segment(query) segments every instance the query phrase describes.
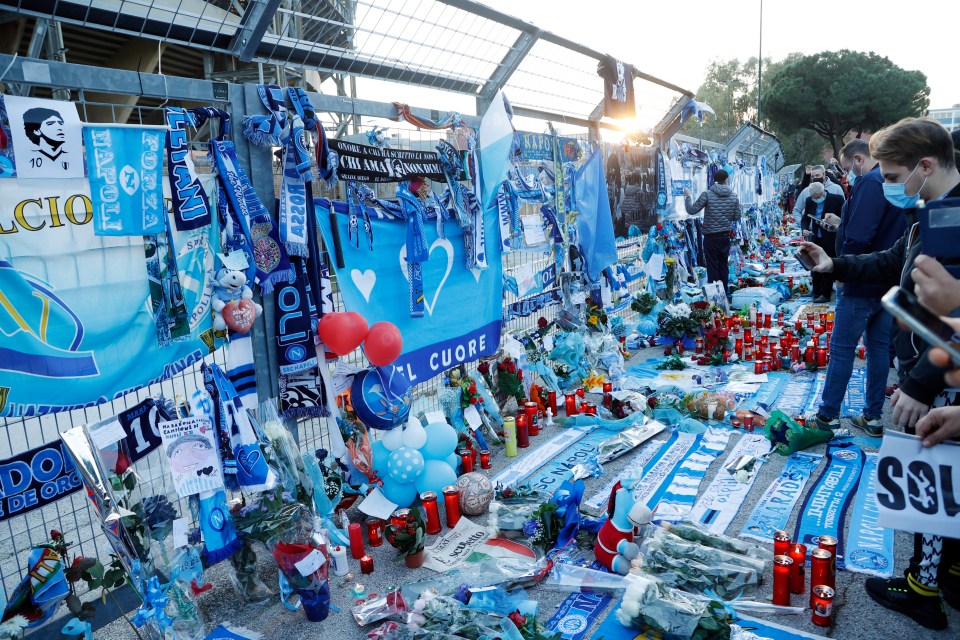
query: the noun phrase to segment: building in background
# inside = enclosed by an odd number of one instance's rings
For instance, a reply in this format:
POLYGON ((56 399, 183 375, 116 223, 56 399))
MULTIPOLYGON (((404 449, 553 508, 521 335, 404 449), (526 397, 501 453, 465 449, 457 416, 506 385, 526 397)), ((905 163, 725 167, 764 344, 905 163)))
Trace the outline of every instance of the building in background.
POLYGON ((960 104, 956 104, 951 107, 944 109, 932 109, 928 111, 928 115, 941 123, 950 131, 960 129, 960 104))

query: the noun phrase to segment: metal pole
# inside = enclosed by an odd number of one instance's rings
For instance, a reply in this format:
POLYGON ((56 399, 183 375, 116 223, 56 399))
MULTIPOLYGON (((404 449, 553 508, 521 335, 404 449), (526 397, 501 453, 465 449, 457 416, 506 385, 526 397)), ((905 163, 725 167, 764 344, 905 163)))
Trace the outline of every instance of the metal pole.
POLYGON ((759 43, 758 68, 758 87, 757 110, 757 126, 762 128, 761 119, 762 111, 761 107, 762 91, 762 39, 763 17, 763 0, 760 0, 760 20, 759 43))

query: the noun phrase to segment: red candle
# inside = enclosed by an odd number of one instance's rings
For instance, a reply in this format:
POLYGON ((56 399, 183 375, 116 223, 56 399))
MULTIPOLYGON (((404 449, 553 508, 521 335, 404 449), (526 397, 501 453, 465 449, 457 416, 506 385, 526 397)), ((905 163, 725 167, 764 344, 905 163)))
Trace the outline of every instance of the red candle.
POLYGON ((550 410, 553 417, 557 417, 558 413, 557 412, 557 393, 554 391, 548 391, 548 407, 550 410))
POLYGON ((805 566, 807 549, 805 545, 797 543, 792 548, 789 555, 793 561, 792 571, 790 583, 790 591, 794 594, 802 594, 805 590, 805 566))
POLYGON ((589 405, 586 401, 582 401, 579 406, 578 412, 585 415, 589 415, 589 405))
POLYGON ((742 356, 744 344, 743 345, 743 340, 739 338, 737 338, 735 342, 735 352, 736 352, 738 356, 742 356))
POLYGON ((793 344, 791 348, 791 359, 795 362, 800 362, 801 358, 800 350, 798 344, 793 344))
POLYGON ((355 559, 359 559, 365 555, 364 545, 362 535, 362 529, 360 523, 350 523, 348 530, 352 557, 355 559))
POLYGON ((826 550, 817 548, 810 551, 811 565, 811 580, 810 578, 811 590, 810 604, 812 608, 814 603, 813 588, 819 585, 827 586, 831 588, 835 588, 835 579, 831 571, 831 565, 833 558, 833 554, 826 550))
POLYGON ((382 534, 384 523, 381 519, 371 519, 366 521, 368 542, 371 547, 377 547, 383 545, 383 536, 382 534))
POLYGON ((744 349, 743 359, 746 361, 753 361, 753 351, 752 347, 748 345, 744 349))
POLYGON ((534 402, 526 402, 524 406, 524 410, 528 427, 529 436, 536 436, 539 432, 539 428, 537 423, 538 405, 534 402))
POLYGON ((794 283, 794 279, 791 275, 789 278, 788 276, 788 285, 792 293, 794 283))
MULTIPOLYGON (((836 568, 836 557, 838 542, 837 537, 826 535, 818 536, 818 547, 831 553, 831 559, 830 568, 831 574, 835 574, 836 568)), ((832 582, 828 583, 816 583, 819 584, 828 584, 832 587, 836 585, 832 582)))
POLYGON ((826 323, 826 331, 829 333, 833 331, 834 323, 834 321, 830 320, 829 319, 826 323))
POLYGON ((768 355, 764 355, 763 360, 762 373, 768 373, 771 371, 773 358, 768 355))
MULTIPOLYGON (((704 347, 704 341, 702 337, 698 337, 695 341, 695 353, 700 355, 703 351, 704 347)), ((606 387, 606 382, 605 385, 606 387)))
POLYGON ((782 275, 785 271, 785 263, 782 259, 780 262, 780 272, 782 275))
POLYGON ((374 570, 374 563, 372 557, 368 555, 364 555, 360 560, 361 570, 362 574, 372 574, 374 570))
POLYGON ((586 414, 595 416, 598 414, 598 410, 597 406, 593 403, 585 403, 587 407, 586 414))
POLYGON ((391 514, 390 519, 390 524, 396 527, 404 525, 406 521, 406 519, 410 512, 410 509, 404 508, 395 511, 391 514))
POLYGON ((827 313, 822 311, 819 315, 820 323, 822 324, 826 324, 827 320, 827 313))
POLYGON ((774 559, 773 574, 773 604, 781 606, 790 606, 790 577, 792 569, 793 561, 788 555, 776 555, 774 559))
POLYGON ((460 454, 462 473, 468 473, 473 471, 474 467, 474 463, 472 453, 468 450, 463 450, 458 453, 460 454))
POLYGON ((438 497, 435 491, 427 491, 419 495, 426 514, 426 530, 427 534, 434 535, 439 534, 442 528, 439 515, 438 504, 438 497))
POLYGON ((833 602, 835 594, 835 590, 829 586, 823 585, 817 585, 812 588, 813 600, 811 606, 813 611, 812 622, 816 625, 826 627, 832 625, 833 602))
POLYGON ((517 446, 521 448, 529 448, 529 431, 527 418, 525 413, 518 413, 516 417, 517 442, 517 446))
POLYGON ((459 501, 459 492, 455 486, 448 486, 443 488, 443 494, 444 498, 447 523, 447 528, 454 528, 461 517, 459 501))
POLYGON ((489 450, 481 450, 480 453, 480 463, 482 469, 490 469, 492 465, 491 464, 491 455, 489 450))
POLYGON ((577 389, 576 393, 580 398, 584 398, 586 393, 584 388, 582 387, 581 387, 577 389))
POLYGON ((572 393, 565 394, 565 410, 567 416, 572 416, 577 415, 577 402, 576 394, 572 393))
POLYGON ((818 347, 816 357, 817 367, 825 367, 827 364, 827 349, 824 347, 818 347))
POLYGON ((760 360, 756 360, 754 364, 754 371, 755 375, 761 375, 763 372, 763 364, 760 360))
POLYGON ((774 548, 774 556, 788 556, 790 545, 790 536, 786 531, 778 530, 773 534, 774 548))
POLYGON ((752 414, 747 415, 743 416, 743 426, 746 431, 751 432, 754 430, 754 418, 752 414))
POLYGON ((744 342, 747 344, 754 344, 753 331, 750 329, 746 329, 744 332, 744 342))
POLYGON ((780 311, 782 312, 778 312, 777 317, 778 321, 778 325, 782 327, 783 326, 784 318, 784 312, 780 311))
POLYGON ((796 321, 795 325, 795 329, 798 333, 803 327, 802 321, 798 318, 796 321))
POLYGON ((812 329, 814 325, 815 319, 815 314, 811 312, 807 312, 807 327, 812 329))

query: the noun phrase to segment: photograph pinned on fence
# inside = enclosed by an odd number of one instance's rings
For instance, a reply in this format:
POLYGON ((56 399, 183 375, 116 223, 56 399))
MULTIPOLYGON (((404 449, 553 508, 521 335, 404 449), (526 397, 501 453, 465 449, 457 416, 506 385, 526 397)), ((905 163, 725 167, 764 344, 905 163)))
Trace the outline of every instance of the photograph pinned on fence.
POLYGON ((85 174, 83 152, 82 125, 75 104, 71 102, 7 95, 5 99, 19 178, 82 178, 85 174))

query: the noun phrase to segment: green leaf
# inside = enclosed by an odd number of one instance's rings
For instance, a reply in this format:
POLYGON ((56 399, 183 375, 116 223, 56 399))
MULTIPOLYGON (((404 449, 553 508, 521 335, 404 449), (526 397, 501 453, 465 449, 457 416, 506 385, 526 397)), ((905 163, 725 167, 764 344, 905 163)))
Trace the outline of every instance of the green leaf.
POLYGON ((78 616, 81 610, 82 604, 79 598, 75 594, 71 593, 66 598, 66 604, 69 610, 73 615, 78 616))
POLYGON ((123 486, 127 491, 131 491, 136 488, 137 484, 137 479, 133 473, 129 473, 123 480, 123 486))

